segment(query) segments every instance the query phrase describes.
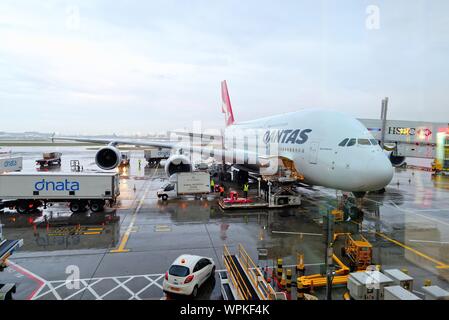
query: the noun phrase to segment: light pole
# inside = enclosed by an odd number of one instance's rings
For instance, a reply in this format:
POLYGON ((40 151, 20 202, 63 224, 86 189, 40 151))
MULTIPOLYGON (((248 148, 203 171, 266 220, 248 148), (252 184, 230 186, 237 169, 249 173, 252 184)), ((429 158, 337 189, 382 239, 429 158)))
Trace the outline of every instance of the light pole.
POLYGON ((267 185, 268 185, 268 204, 270 208, 271 205, 271 188, 272 184, 270 180, 267 185))
POLYGON ((332 284, 334 276, 333 253, 333 238, 334 216, 331 214, 329 209, 327 209, 327 214, 323 218, 323 227, 325 230, 325 239, 326 249, 325 254, 326 276, 327 281, 326 292, 327 300, 332 300, 332 284))

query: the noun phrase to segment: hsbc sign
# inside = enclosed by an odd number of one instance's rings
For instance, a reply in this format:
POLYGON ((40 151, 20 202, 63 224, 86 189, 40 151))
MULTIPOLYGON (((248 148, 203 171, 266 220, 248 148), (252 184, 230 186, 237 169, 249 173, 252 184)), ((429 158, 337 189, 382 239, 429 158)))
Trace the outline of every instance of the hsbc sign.
POLYGON ((416 135, 427 138, 431 136, 432 135, 432 131, 430 129, 426 128, 422 128, 402 127, 389 127, 388 130, 388 134, 406 136, 414 136, 416 135))

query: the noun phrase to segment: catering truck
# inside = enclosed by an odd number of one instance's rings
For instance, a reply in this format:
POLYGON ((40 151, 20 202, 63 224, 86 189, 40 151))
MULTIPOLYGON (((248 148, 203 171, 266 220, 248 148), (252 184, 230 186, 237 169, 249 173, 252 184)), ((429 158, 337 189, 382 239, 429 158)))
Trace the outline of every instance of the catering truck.
POLYGON ((30 213, 41 207, 47 208, 47 204, 58 202, 67 202, 72 212, 76 213, 85 211, 88 206, 92 212, 97 212, 102 211, 107 201, 112 207, 120 193, 119 184, 119 177, 118 173, 101 172, 89 173, 24 173, 12 172, 0 175, 0 198, 6 207, 17 210, 20 213, 30 213))
POLYGON ((206 172, 182 172, 173 174, 170 178, 168 182, 161 187, 157 192, 157 197, 165 201, 169 198, 175 198, 184 195, 189 195, 202 196, 210 193, 210 174, 206 172))

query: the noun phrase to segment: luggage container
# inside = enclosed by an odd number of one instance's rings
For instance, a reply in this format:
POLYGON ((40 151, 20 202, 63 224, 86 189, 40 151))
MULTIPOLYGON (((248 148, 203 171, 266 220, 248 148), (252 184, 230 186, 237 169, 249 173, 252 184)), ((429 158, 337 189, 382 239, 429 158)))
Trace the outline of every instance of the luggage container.
POLYGON ((364 272, 356 272, 350 273, 348 280, 347 287, 349 291, 352 298, 356 300, 383 300, 385 287, 393 284, 393 280, 378 271, 366 271, 364 272))
POLYGON ((398 285, 394 286, 388 286, 384 288, 384 300, 423 300, 408 290, 398 285))
POLYGON ((438 286, 426 286, 422 287, 423 292, 424 290, 425 296, 425 300, 449 300, 449 292, 443 289, 438 286))
POLYGON ((413 278, 398 269, 389 269, 383 271, 384 274, 392 279, 396 285, 398 285, 409 291, 413 291, 413 278))

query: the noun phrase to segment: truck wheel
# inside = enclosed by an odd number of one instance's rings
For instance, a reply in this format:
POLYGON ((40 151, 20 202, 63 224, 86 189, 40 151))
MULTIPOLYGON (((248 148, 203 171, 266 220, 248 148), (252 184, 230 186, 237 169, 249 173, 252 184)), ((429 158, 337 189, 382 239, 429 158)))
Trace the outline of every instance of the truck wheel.
POLYGON ((90 210, 93 212, 99 212, 103 210, 104 208, 104 202, 102 201, 91 201, 90 204, 90 210))
POLYGON ((82 204, 78 201, 74 201, 70 202, 70 209, 72 213, 78 213, 82 212, 84 208, 83 208, 82 204))
POLYGON ((21 214, 24 214, 28 212, 29 206, 29 202, 27 201, 19 201, 17 205, 16 206, 16 211, 21 214))
POLYGON ((161 197, 163 201, 167 201, 168 200, 168 196, 166 195, 162 195, 161 197))

